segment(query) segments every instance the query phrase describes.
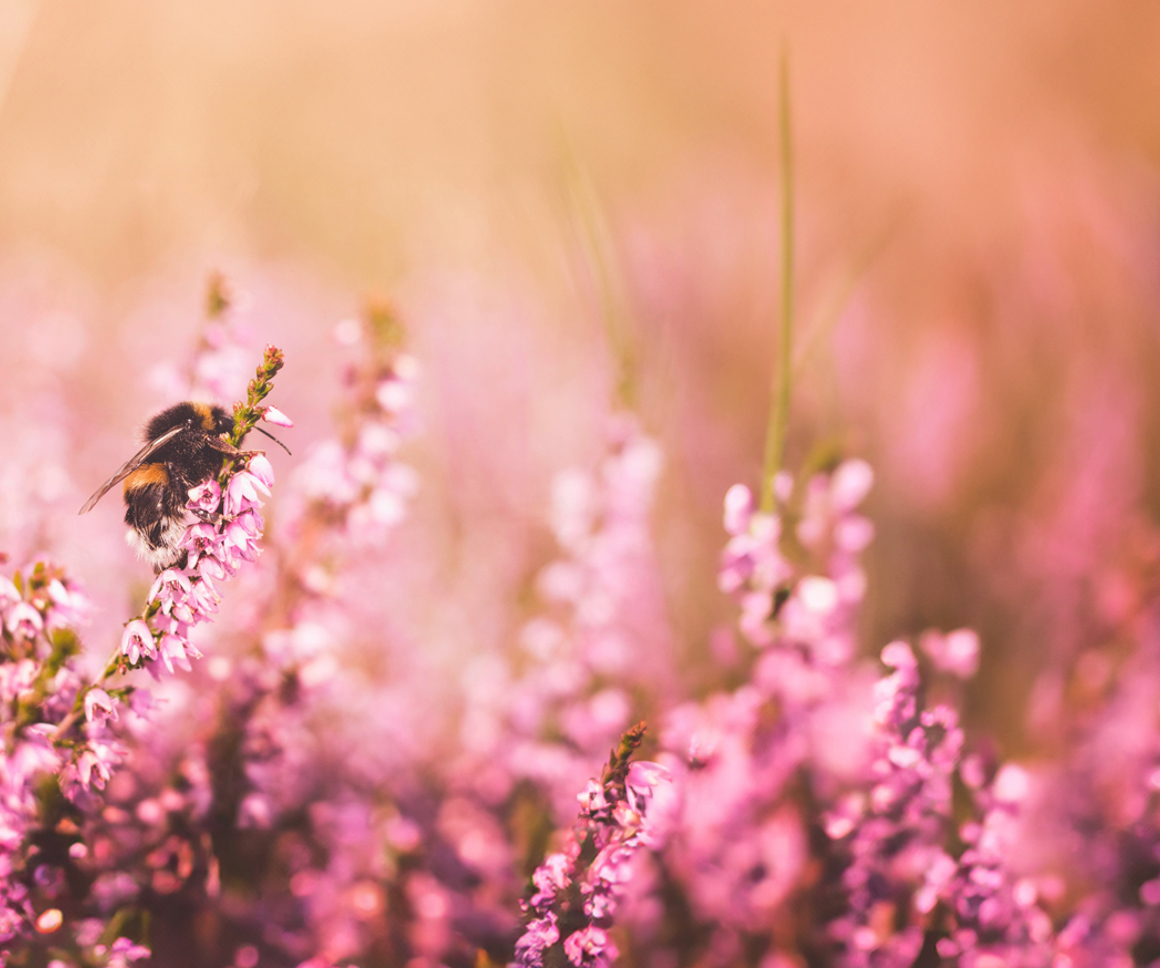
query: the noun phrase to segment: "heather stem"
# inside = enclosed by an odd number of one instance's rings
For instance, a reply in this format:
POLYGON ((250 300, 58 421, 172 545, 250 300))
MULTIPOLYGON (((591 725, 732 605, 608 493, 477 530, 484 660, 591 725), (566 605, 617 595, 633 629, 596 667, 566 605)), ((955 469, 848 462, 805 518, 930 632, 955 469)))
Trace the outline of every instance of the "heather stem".
POLYGON ((760 506, 763 512, 772 512, 774 507, 773 481, 783 462, 791 396, 794 293, 793 208, 793 177, 788 59, 783 51, 780 63, 779 90, 779 140, 781 167, 781 211, 780 216, 781 252, 781 306, 776 374, 772 386, 770 414, 766 436, 760 506))

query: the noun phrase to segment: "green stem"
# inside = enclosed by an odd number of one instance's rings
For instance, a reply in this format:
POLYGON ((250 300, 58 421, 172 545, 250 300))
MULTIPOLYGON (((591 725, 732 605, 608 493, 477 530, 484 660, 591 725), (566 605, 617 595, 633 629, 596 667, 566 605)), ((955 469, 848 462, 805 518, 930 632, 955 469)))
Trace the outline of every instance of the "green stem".
POLYGON ((788 60, 783 50, 780 62, 779 91, 779 138, 781 169, 781 309, 779 325, 778 357, 771 395, 771 407, 766 436, 760 506, 762 512, 771 513, 774 508, 773 480, 783 463, 791 397, 794 295, 794 247, 793 174, 788 60))

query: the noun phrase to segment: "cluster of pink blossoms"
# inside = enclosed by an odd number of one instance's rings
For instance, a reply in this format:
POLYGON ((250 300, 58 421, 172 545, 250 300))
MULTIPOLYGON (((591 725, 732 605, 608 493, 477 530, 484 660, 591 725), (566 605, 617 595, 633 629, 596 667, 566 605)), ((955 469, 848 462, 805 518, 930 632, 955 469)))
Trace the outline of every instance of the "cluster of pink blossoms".
POLYGON ((121 936, 109 942, 107 922, 93 917, 70 922, 65 915, 72 901, 61 860, 45 848, 55 840, 65 843, 70 863, 85 857, 88 848, 75 837, 76 826, 63 818, 54 829, 44 827, 46 783, 53 778, 78 815, 101 806, 91 789, 102 786, 126 752, 107 729, 100 711, 104 703, 113 716, 114 699, 104 692, 92 699, 85 693, 83 681, 72 663, 77 650, 74 628, 93 608, 86 597, 58 568, 40 562, 12 579, 0 578, 0 802, 0 962, 38 937, 82 955, 86 964, 120 968, 149 956, 149 949, 121 936))
POLYGON ((188 527, 180 545, 188 553, 184 567, 165 569, 153 583, 145 616, 128 622, 122 635, 121 652, 132 669, 144 664, 156 676, 155 660, 160 660, 171 674, 176 666, 190 670, 189 657, 200 658, 201 654, 190 640, 190 632, 196 625, 211 619, 221 601, 214 583, 234 576, 244 561, 253 561, 259 556, 263 522, 260 510, 273 482, 273 469, 263 454, 252 454, 245 469, 231 475, 224 489, 213 479, 191 490, 188 508, 201 519, 188 527))
MULTIPOLYGON (((192 629, 216 611, 219 600, 213 583, 234 575, 242 561, 255 559, 262 523, 258 508, 273 479, 269 464, 261 454, 250 454, 245 467, 193 490, 188 507, 198 519, 183 535, 184 564, 159 575, 142 615, 127 625, 117 652, 94 682, 86 683, 73 666, 79 644, 72 628, 91 606, 59 570, 43 564, 0 582, 0 698, 3 739, 0 776, 0 940, 23 965, 38 952, 51 956, 51 963, 121 968, 150 956, 150 949, 118 934, 124 922, 118 906, 138 891, 131 877, 104 869, 116 850, 104 831, 117 825, 122 812, 106 799, 110 784, 130 754, 116 728, 122 701, 139 714, 149 706, 149 694, 110 684, 112 674, 145 665, 156 677, 158 660, 172 672, 177 665, 189 670, 189 658, 199 654, 188 638, 192 629)), ((241 411, 241 437, 263 414, 279 420, 278 412, 257 407, 282 363, 280 352, 271 347, 250 388, 249 405, 241 411)), ((139 816, 149 815, 145 802, 139 816)))
MULTIPOLYGON (((1069 968, 1074 962, 1066 954, 1067 928, 1056 939, 1051 918, 1040 903, 1045 884, 1038 878, 1014 874, 1010 859, 1023 837, 1026 807, 1032 785, 1028 771, 1013 763, 1002 766, 988 783, 980 757, 969 756, 960 765, 960 776, 972 793, 979 816, 963 824, 959 832, 965 847, 952 869, 949 857, 941 861, 940 868, 954 872, 942 887, 942 898, 954 918, 952 930, 936 944, 940 955, 948 959, 958 958, 963 968, 985 968, 1007 966, 1018 968, 1069 968)), ((1110 968, 1117 960, 1110 958, 1102 962, 1110 968)))
POLYGON ((724 525, 731 537, 724 551, 718 586, 737 600, 742 610, 738 627, 747 640, 761 648, 777 640, 794 642, 808 648, 818 661, 836 666, 850 661, 856 645, 850 616, 861 603, 867 583, 858 558, 873 538, 873 524, 856 510, 872 487, 873 473, 867 462, 847 459, 831 473, 812 476, 798 501, 791 477, 783 471, 774 481, 774 492, 783 509, 776 513, 758 510, 748 486, 736 484, 726 493, 724 525), (790 557, 786 546, 797 547, 799 560, 790 557), (805 570, 799 562, 804 556, 813 560, 805 570))
POLYGON ((758 511, 749 488, 736 484, 725 497, 724 522, 729 538, 719 575, 720 587, 740 602, 740 634, 754 647, 748 679, 737 688, 678 705, 666 714, 661 741, 676 780, 665 857, 665 871, 682 882, 706 949, 706 964, 727 965, 742 957, 742 938, 764 932, 808 868, 808 818, 792 791, 797 778, 808 773, 819 794, 854 776, 863 764, 870 716, 870 675, 854 664, 857 613, 866 586, 858 556, 872 536, 872 528, 856 509, 870 488, 872 475, 864 461, 848 461, 795 487, 785 473, 776 480, 777 513, 758 511))
POLYGON ((515 947, 516 964, 524 968, 542 968, 548 950, 562 942, 563 954, 575 968, 607 968, 620 954, 607 931, 632 878, 631 864, 638 849, 653 843, 646 813, 657 785, 672 778, 660 763, 628 762, 629 754, 641 742, 643 723, 626 733, 618 750, 614 751, 602 781, 590 780, 585 791, 578 796, 580 810, 576 825, 568 832, 563 849, 548 855, 533 875, 534 894, 521 905, 530 917, 515 947))
POLYGON ((669 648, 650 526, 654 494, 662 463, 660 448, 631 414, 619 413, 607 420, 605 451, 594 468, 565 470, 554 479, 551 524, 560 554, 541 569, 535 580, 544 608, 519 631, 522 673, 509 679, 506 668, 471 691, 472 702, 463 732, 465 745, 490 762, 504 761, 510 778, 526 777, 549 790, 560 822, 569 822, 575 789, 632 720, 631 689, 662 695, 670 684, 666 666, 669 648))
POLYGON ((918 702, 921 686, 917 660, 908 644, 897 640, 882 649, 882 661, 894 671, 876 684, 874 721, 878 733, 869 767, 870 787, 847 796, 827 818, 826 832, 849 856, 842 878, 849 910, 831 926, 833 936, 844 945, 850 968, 912 964, 923 944, 926 926, 922 921, 935 907, 956 864, 943 848, 950 821, 953 778, 959 762, 964 739, 955 711, 946 704, 923 710, 918 702), (895 928, 896 911, 908 911, 912 903, 918 917, 907 917, 901 930, 895 928))
POLYGON ((0 676, 4 753, 0 764, 0 946, 29 931, 39 918, 29 885, 25 844, 38 819, 37 784, 43 776, 58 773, 68 761, 68 753, 56 747, 53 740, 57 725, 67 716, 81 682, 70 667, 53 676, 48 664, 56 650, 48 633, 51 627, 62 628, 68 624, 67 608, 80 606, 84 599, 76 589, 69 589, 60 577, 53 577, 36 594, 26 577, 18 573, 15 581, 0 577, 0 629, 4 645, 0 676), (67 604, 64 616, 56 606, 57 600, 67 604), (22 590, 33 592, 27 598, 22 590))
POLYGON ((294 488, 308 504, 314 503, 346 523, 346 537, 364 542, 401 521, 419 483, 413 469, 398 459, 398 451, 417 426, 414 404, 415 386, 419 376, 418 360, 394 345, 401 337, 401 327, 389 313, 384 320, 373 315, 368 323, 348 319, 336 326, 335 340, 359 353, 358 362, 349 367, 345 377, 350 393, 350 412, 345 435, 319 443, 295 470, 294 488), (378 339, 378 329, 389 331, 378 339))

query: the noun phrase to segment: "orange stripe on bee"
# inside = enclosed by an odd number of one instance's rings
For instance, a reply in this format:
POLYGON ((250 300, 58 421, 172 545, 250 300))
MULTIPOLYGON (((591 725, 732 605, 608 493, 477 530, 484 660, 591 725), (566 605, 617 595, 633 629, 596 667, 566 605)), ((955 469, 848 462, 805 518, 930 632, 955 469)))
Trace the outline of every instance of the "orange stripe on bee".
POLYGON ((207 431, 213 432, 215 423, 211 405, 204 403, 194 402, 192 406, 200 418, 203 428, 207 431))
POLYGON ((124 492, 155 485, 166 486, 169 482, 169 476, 164 463, 145 463, 128 474, 124 482, 124 492))

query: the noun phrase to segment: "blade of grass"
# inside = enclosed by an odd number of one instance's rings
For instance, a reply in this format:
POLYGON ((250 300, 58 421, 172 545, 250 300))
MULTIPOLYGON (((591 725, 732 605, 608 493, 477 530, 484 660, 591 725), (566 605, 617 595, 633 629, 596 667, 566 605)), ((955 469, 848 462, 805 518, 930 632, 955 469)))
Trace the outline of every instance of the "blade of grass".
POLYGON ((614 391, 616 402, 621 408, 632 410, 636 402, 636 358, 629 319, 624 308, 611 253, 610 233, 594 188, 584 169, 567 142, 562 138, 564 169, 568 198, 582 256, 593 279, 601 317, 609 345, 617 365, 617 379, 614 391))
POLYGON ((788 58, 783 50, 780 60, 779 85, 779 139, 781 170, 781 201, 780 224, 781 248, 781 308, 779 324, 778 353, 771 395, 771 407, 766 436, 760 504, 761 511, 769 513, 774 509, 773 480, 783 464, 789 414, 793 371, 794 245, 793 176, 788 58))

